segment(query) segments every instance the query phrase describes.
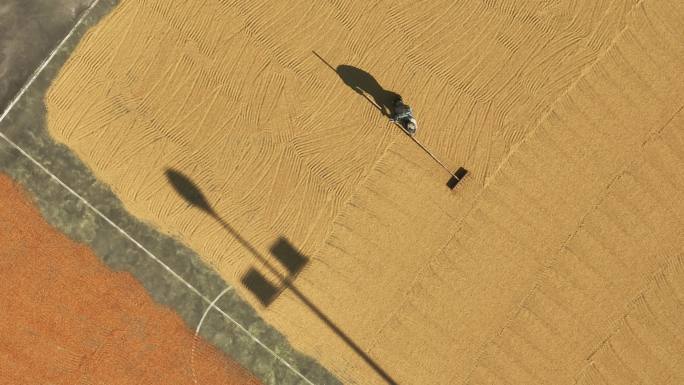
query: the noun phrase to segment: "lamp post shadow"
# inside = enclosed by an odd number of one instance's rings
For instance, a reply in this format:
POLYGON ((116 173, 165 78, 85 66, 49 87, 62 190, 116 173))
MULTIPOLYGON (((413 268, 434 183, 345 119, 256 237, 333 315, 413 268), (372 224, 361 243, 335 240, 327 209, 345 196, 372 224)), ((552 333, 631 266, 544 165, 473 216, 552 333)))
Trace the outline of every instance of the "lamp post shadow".
POLYGON ((204 212, 212 217, 246 249, 259 261, 266 270, 278 279, 278 284, 274 285, 256 269, 251 267, 241 280, 242 284, 255 295, 263 306, 270 306, 285 289, 289 290, 313 313, 341 339, 381 377, 390 385, 398 385, 396 381, 365 352, 343 331, 294 285, 293 281, 308 262, 309 258, 299 253, 285 238, 281 237, 271 246, 270 252, 288 272, 287 276, 282 273, 262 254, 257 250, 230 225, 219 216, 201 191, 188 177, 173 169, 167 169, 165 173, 169 182, 178 194, 190 205, 204 212))

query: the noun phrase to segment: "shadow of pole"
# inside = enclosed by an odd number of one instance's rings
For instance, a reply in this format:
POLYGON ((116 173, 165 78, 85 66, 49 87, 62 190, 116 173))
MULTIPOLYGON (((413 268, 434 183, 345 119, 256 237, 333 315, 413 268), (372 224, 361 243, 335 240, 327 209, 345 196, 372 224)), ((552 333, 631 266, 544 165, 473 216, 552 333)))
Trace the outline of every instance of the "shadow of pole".
POLYGON ((191 180, 181 173, 171 169, 167 169, 166 174, 169 181, 176 191, 191 205, 203 211, 212 217, 246 249, 269 271, 278 278, 284 288, 288 289, 324 323, 328 327, 341 339, 381 377, 390 385, 398 385, 396 381, 383 369, 365 352, 343 331, 299 290, 295 287, 290 278, 284 275, 270 263, 266 257, 257 250, 230 225, 221 218, 211 206, 205 196, 191 180))
POLYGON ((222 226, 225 229, 238 240, 238 242, 242 245, 260 261, 264 267, 277 277, 283 286, 288 289, 337 335, 358 355, 379 375, 389 384, 398 385, 393 379, 345 333, 328 317, 303 294, 295 287, 290 279, 281 273, 261 254, 244 239, 240 235, 235 229, 219 217, 213 216, 222 226))

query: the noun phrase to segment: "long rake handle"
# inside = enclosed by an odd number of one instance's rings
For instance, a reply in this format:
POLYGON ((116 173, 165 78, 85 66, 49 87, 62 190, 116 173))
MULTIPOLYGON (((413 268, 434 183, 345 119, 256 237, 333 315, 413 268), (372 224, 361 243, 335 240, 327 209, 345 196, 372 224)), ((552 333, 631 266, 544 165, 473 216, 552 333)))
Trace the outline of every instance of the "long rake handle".
MULTIPOLYGON (((440 160, 419 141, 413 136, 408 133, 398 122, 394 122, 395 126, 396 125, 405 133, 425 152, 443 168, 448 173, 458 181, 462 180, 449 170, 440 160)), ((325 64, 332 70, 337 73, 336 69, 316 52, 312 50, 312 53, 316 56, 325 64)), ((360 94, 370 103, 377 108, 380 112, 384 114, 384 110, 379 106, 364 93, 360 94)))
POLYGON ((416 138, 408 133, 400 123, 394 122, 395 126, 396 125, 414 141, 417 145, 435 161, 448 173, 458 181, 462 180, 449 170, 439 159, 416 138))

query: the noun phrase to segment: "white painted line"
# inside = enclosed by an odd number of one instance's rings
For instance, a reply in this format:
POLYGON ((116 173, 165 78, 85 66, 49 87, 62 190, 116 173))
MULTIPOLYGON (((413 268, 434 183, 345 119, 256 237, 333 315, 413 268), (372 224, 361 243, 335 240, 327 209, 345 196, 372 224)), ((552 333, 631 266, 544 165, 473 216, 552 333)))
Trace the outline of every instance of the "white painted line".
POLYGON ((209 312, 215 305, 218 300, 227 292, 233 288, 227 287, 212 301, 204 312, 197 326, 193 340, 191 351, 191 355, 190 359, 191 363, 191 368, 193 380, 196 385, 198 384, 196 373, 194 367, 194 354, 198 337, 199 332, 202 324, 203 324, 205 318, 209 312))
MULTIPOLYGON (((246 330, 218 307, 214 305, 223 295, 232 289, 231 287, 227 287, 211 302, 203 314, 197 326, 191 352, 191 368, 195 384, 197 384, 197 380, 194 368, 194 360, 195 342, 198 336, 202 324, 211 309, 214 308, 225 317, 229 319, 248 334, 251 337, 261 346, 277 358, 281 358, 277 354, 267 347, 259 340, 246 330)), ((301 378, 311 385, 315 385, 311 381, 285 361, 281 359, 281 362, 295 373, 301 378)))
POLYGON ((232 287, 226 287, 209 305, 203 314, 198 324, 196 330, 195 335, 196 337, 199 333, 202 323, 203 323, 206 316, 212 308, 214 308, 217 301, 226 293, 232 289, 232 287))
MULTIPOLYGON (((19 146, 7 137, 4 133, 0 132, 0 137, 4 140, 42 170, 54 180, 81 201, 103 219, 127 238, 151 258, 162 266, 166 270, 193 292, 210 305, 208 309, 214 308, 221 314, 233 323, 253 340, 310 385, 315 385, 307 378, 276 353, 268 347, 243 326, 224 311, 214 304, 221 296, 231 288, 227 288, 212 302, 198 290, 168 266, 120 227, 96 208, 40 163, 19 146)), ((101 0, 95 0, 76 22, 74 26, 49 55, 34 72, 27 82, 19 91, 11 101, 0 117, 0 123, 2 123, 8 114, 61 48, 83 22, 90 12, 101 0)))
POLYGON ((10 102, 0 117, 0 124, 5 118, 9 112, 20 99, 30 86, 54 57, 57 53, 73 34, 78 27, 82 24, 85 19, 90 13, 93 8, 101 1, 99 0, 95 0, 84 12, 67 34, 55 48, 51 52, 48 56, 33 73, 29 79, 10 102))
MULTIPOLYGON (((311 385, 315 385, 307 378, 271 349, 262 342, 242 325, 224 311, 214 304, 216 300, 212 302, 198 290, 168 266, 120 227, 62 181, 20 147, 8 138, 4 133, 0 132, 0 137, 17 150, 73 195, 83 202, 83 203, 127 238, 150 257, 158 263, 189 289, 205 301, 210 304, 210 308, 214 308, 222 315, 233 323, 253 340, 301 378, 311 385)), ((224 289, 224 292, 231 288, 224 289)))

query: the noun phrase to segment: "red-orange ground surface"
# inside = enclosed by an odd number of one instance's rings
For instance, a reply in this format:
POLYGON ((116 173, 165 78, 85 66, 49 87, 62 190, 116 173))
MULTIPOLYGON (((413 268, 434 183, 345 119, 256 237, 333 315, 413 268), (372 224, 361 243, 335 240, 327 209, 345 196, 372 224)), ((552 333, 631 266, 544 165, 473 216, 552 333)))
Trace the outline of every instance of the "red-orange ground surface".
POLYGON ((196 376, 197 384, 260 384, 250 374, 202 340, 195 340, 194 375, 191 365, 191 354, 194 338, 193 334, 176 314, 154 303, 140 284, 128 274, 109 271, 87 247, 73 242, 47 224, 21 189, 6 176, 0 174, 0 384, 194 384, 196 376))

